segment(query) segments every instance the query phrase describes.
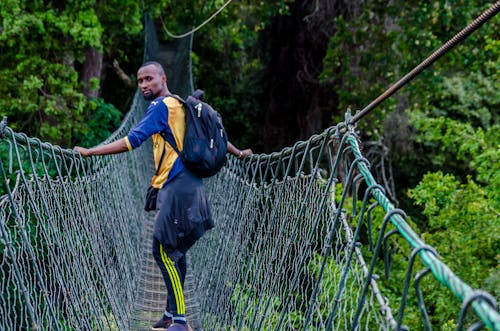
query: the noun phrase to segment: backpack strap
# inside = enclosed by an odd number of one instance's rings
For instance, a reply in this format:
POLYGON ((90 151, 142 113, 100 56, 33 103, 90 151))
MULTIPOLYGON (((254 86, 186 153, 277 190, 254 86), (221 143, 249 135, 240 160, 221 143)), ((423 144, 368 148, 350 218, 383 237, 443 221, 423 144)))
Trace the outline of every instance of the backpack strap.
MULTIPOLYGON (((169 136, 163 131, 162 131, 159 133, 166 142, 168 142, 171 147, 175 150, 178 155, 180 155, 180 152, 175 141, 176 140, 171 138, 174 138, 169 136)), ((185 107, 186 103, 180 96, 171 94, 167 94, 166 97, 171 97, 177 100, 185 107)))
POLYGON ((156 170, 155 175, 157 176, 162 163, 165 155, 165 148, 164 148, 156 170))
POLYGON ((180 155, 180 151, 178 150, 177 145, 175 141, 176 140, 173 140, 171 136, 166 135, 164 131, 163 131, 159 133, 168 144, 175 150, 178 155, 180 155))

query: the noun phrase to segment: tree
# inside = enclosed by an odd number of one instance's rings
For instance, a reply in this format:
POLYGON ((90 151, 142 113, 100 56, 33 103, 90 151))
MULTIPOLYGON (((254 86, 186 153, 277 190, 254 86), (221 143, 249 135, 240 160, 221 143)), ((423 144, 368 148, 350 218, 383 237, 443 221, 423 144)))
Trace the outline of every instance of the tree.
MULTIPOLYGON (((108 65, 114 59, 127 59, 127 50, 117 48, 128 43, 123 41, 140 34, 142 30, 142 13, 136 1, 100 1, 90 0, 74 2, 46 1, 33 1, 29 3, 7 0, 0 5, 2 57, 0 59, 0 91, 3 97, 0 101, 1 115, 9 117, 9 124, 15 131, 23 131, 31 135, 68 147, 76 143, 75 137, 84 138, 97 105, 102 105, 103 101, 94 102, 99 96, 100 86, 104 80, 108 65)), ((116 122, 116 117, 110 120, 116 122)))

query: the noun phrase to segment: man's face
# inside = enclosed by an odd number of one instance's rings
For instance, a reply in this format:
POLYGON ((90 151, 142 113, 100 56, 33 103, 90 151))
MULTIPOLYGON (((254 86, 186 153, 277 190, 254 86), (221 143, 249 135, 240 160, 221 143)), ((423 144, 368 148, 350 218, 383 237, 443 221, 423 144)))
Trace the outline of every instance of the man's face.
POLYGON ((137 80, 138 86, 143 94, 146 100, 152 100, 161 95, 165 91, 166 87, 165 83, 166 81, 166 76, 160 73, 160 71, 153 65, 148 65, 139 69, 137 75, 137 80))

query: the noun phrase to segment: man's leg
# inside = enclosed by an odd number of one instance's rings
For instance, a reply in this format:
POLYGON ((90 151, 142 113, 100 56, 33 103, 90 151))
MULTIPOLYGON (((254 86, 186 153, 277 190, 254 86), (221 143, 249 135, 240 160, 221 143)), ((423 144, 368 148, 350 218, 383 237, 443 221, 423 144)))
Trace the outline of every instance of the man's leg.
MULTIPOLYGON (((162 273, 168 293, 167 300, 167 309, 170 308, 169 312, 173 315, 172 322, 182 323, 186 323, 185 314, 185 307, 183 291, 183 277, 180 266, 169 257, 158 240, 154 237, 153 242, 153 255, 162 273)), ((165 313, 163 319, 166 319, 167 315, 165 313)), ((185 267, 184 269, 184 276, 185 274, 185 267)))
POLYGON ((179 260, 177 263, 178 268, 180 273, 181 279, 182 288, 184 289, 184 285, 186 277, 187 267, 187 258, 185 254, 179 260))

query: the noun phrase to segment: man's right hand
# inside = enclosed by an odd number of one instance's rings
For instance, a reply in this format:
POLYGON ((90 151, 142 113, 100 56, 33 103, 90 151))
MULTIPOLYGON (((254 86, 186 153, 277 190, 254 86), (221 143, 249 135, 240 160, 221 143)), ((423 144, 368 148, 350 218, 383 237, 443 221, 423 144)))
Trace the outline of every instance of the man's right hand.
POLYGON ((128 147, 126 143, 124 138, 115 141, 109 144, 96 146, 90 149, 85 148, 77 146, 73 148, 75 151, 80 153, 83 157, 98 155, 104 155, 115 154, 124 152, 128 151, 128 147))
POLYGON ((91 156, 90 149, 85 148, 77 146, 76 147, 75 145, 74 150, 79 153, 84 157, 86 157, 91 156))

